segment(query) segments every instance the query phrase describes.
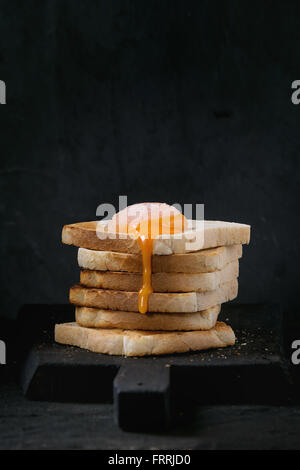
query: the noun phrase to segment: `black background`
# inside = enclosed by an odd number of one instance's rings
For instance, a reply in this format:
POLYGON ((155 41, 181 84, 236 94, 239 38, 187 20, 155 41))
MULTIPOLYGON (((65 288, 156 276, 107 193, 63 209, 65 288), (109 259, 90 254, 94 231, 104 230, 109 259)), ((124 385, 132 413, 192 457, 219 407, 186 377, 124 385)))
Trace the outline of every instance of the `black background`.
POLYGON ((300 1, 130 0, 74 1, 68 0, 0 0, 0 77, 7 85, 7 105, 0 107, 1 267, 1 315, 13 318, 23 302, 59 303, 68 301, 68 287, 78 280, 79 272, 76 261, 76 249, 61 245, 61 229, 64 224, 94 219, 97 206, 104 202, 117 204, 119 195, 127 195, 129 204, 145 201, 205 203, 205 218, 249 223, 252 227, 252 240, 241 261, 239 302, 280 302, 285 311, 295 312, 298 308, 299 224, 298 216, 300 135, 300 107, 291 103, 291 83, 300 77, 300 1))

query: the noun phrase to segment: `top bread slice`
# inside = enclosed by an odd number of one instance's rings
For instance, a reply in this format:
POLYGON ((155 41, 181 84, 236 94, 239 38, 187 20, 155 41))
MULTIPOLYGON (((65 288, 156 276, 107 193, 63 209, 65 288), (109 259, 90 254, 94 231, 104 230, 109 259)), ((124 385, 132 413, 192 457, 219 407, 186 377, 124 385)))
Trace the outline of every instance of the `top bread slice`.
MULTIPOLYGON (((242 254, 242 244, 237 245, 222 246, 183 254, 163 255, 152 255, 152 273, 186 273, 195 274, 215 271, 220 270, 227 264, 241 258, 242 254)), ((78 248, 78 263, 81 268, 86 269, 100 271, 107 271, 141 273, 143 270, 142 258, 141 254, 135 254, 106 251, 92 250, 84 248, 78 248)))
MULTIPOLYGON (((184 253, 202 250, 203 249, 238 244, 248 244, 250 240, 250 225, 229 222, 215 221, 207 221, 189 220, 189 229, 182 233, 176 234, 161 235, 156 238, 153 243, 153 255, 167 255, 184 253)), ((109 232, 107 228, 108 221, 92 221, 66 225, 63 227, 62 236, 63 243, 93 250, 116 251, 124 253, 131 253, 135 254, 140 253, 140 248, 138 240, 135 236, 131 234, 117 233, 109 232)))

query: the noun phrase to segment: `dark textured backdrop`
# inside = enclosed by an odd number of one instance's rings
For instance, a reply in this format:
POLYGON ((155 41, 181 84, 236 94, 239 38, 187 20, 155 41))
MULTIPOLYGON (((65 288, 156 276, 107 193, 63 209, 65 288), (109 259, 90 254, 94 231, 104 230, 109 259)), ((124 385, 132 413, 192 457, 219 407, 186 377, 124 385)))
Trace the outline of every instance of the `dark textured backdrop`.
POLYGON ((291 81, 300 78, 300 1, 246 1, 178 0, 142 1, 0 0, 0 78, 7 84, 7 105, 0 107, 1 197, 1 315, 14 317, 20 304, 27 302, 67 302, 68 287, 78 279, 75 248, 62 246, 60 239, 62 224, 94 219, 97 205, 103 202, 117 203, 118 194, 128 194, 129 202, 150 201, 205 203, 206 218, 243 222, 252 224, 252 244, 245 249, 241 266, 239 302, 280 301, 285 309, 295 309, 298 305, 299 228, 298 209, 299 192, 300 106, 291 104, 291 81))

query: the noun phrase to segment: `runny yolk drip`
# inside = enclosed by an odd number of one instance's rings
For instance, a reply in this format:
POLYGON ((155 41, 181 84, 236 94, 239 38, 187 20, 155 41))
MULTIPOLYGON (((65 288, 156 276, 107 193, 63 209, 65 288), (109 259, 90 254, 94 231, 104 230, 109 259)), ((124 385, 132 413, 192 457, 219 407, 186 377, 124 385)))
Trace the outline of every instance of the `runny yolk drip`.
POLYGON ((159 235, 180 233, 184 231, 187 226, 187 220, 178 210, 171 206, 161 203, 143 203, 130 206, 116 214, 109 223, 108 229, 115 232, 133 234, 137 237, 141 251, 143 271, 142 274, 142 285, 139 291, 139 312, 145 314, 148 310, 149 295, 153 292, 152 283, 152 264, 151 266, 154 239, 159 235))
POLYGON ((153 290, 151 279, 152 275, 152 266, 151 261, 152 259, 153 241, 151 238, 146 238, 143 236, 139 236, 138 241, 141 249, 142 255, 143 270, 142 277, 143 275, 142 282, 142 286, 139 292, 139 312, 143 314, 148 311, 148 303, 149 297, 153 290))

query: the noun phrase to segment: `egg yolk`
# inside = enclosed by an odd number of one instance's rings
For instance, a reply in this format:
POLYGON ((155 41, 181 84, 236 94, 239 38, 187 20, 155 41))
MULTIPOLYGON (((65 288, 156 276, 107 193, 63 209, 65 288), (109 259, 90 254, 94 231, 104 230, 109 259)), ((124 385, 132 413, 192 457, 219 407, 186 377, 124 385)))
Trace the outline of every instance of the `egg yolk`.
POLYGON ((148 309, 149 296, 153 291, 151 279, 152 277, 152 267, 151 263, 152 257, 154 239, 161 235, 181 233, 187 228, 187 220, 182 213, 172 206, 162 203, 142 203, 129 206, 113 216, 108 225, 108 230, 114 232, 132 234, 137 237, 141 251, 143 267, 142 280, 142 285, 139 291, 139 313, 146 313, 148 309))

